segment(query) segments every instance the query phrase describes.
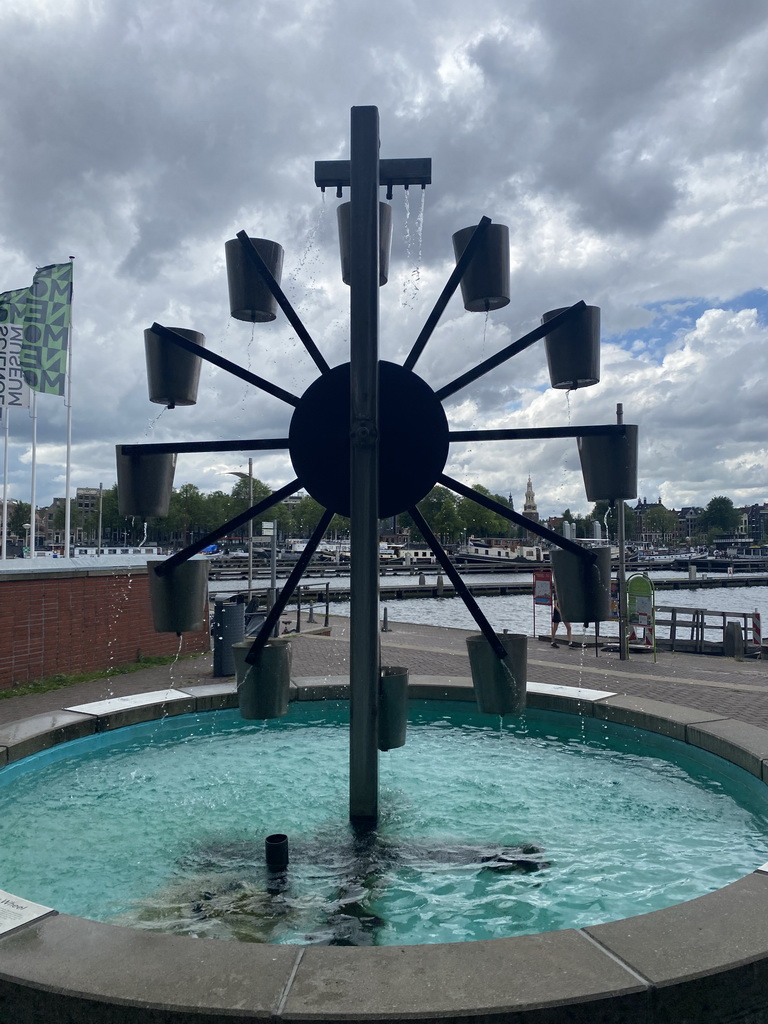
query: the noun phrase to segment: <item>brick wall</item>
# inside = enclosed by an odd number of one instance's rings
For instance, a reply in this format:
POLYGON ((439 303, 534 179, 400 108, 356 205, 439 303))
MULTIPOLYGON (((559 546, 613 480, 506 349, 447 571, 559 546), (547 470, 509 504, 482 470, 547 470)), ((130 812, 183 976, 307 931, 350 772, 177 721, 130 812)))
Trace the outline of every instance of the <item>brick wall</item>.
MULTIPOLYGON (((0 574, 0 690, 61 673, 67 675, 106 670, 150 656, 175 655, 179 649, 179 638, 174 634, 156 632, 152 622, 146 568, 125 569, 16 572, 0 574)), ((182 634, 181 654, 200 653, 210 650, 210 636, 206 624, 199 632, 182 634)))

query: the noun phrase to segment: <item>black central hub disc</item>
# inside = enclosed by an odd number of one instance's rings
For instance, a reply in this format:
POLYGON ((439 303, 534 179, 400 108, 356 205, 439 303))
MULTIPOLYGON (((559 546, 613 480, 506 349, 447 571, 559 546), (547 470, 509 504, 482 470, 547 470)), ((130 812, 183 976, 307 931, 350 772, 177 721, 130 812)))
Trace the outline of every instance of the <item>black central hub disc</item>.
MULTIPOLYGON (((444 468, 448 454, 448 423, 442 406, 432 389, 417 375, 396 363, 379 362, 379 519, 396 515, 413 506, 430 492, 444 468)), ((324 374, 306 390, 294 412, 289 431, 289 449, 293 466, 300 483, 317 502, 335 513, 345 516, 350 515, 350 363, 345 363, 324 374)))

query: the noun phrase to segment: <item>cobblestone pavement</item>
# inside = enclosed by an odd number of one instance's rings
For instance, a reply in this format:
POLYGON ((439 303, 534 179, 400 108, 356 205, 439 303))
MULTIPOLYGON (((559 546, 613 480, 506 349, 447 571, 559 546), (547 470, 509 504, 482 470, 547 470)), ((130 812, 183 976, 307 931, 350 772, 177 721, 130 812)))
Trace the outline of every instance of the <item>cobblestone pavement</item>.
MULTIPOLYGON (((585 687, 646 697, 720 713, 768 728, 768 664, 764 661, 737 661, 722 657, 661 652, 654 663, 653 654, 633 653, 628 661, 621 662, 617 653, 595 652, 594 647, 570 649, 562 643, 556 650, 547 641, 528 638, 528 681, 585 687)), ((215 681, 212 672, 212 658, 209 654, 131 673, 98 679, 42 694, 0 699, 0 724, 73 705, 131 693, 146 692, 215 681)), ((388 633, 381 632, 382 664, 407 666, 411 674, 465 678, 469 676, 465 639, 470 633, 464 630, 395 622, 388 633)), ((331 618, 332 634, 303 633, 293 637, 293 674, 297 676, 347 675, 349 666, 348 653, 349 620, 341 617, 331 618)))

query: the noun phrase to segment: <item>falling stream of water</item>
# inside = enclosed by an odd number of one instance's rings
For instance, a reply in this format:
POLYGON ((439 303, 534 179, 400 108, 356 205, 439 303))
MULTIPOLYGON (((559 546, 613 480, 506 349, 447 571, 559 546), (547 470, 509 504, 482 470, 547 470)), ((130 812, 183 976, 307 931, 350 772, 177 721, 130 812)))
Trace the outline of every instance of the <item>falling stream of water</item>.
POLYGON ((420 190, 420 200, 419 211, 415 219, 413 231, 411 229, 411 215, 410 190, 404 189, 404 201, 405 215, 404 238, 407 264, 410 269, 403 281, 401 297, 401 306, 408 309, 413 309, 417 298, 420 284, 420 270, 422 258, 424 210, 425 206, 425 190, 420 190))
POLYGON ((149 419, 146 427, 144 436, 147 437, 153 433, 155 427, 160 419, 168 408, 164 406, 154 418, 149 419))

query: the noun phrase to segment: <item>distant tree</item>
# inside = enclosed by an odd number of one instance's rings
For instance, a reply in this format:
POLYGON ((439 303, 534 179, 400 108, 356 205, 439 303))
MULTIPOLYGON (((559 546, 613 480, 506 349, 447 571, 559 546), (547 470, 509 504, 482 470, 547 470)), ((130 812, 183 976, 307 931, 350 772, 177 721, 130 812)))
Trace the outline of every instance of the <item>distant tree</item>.
POLYGON ((202 533, 201 525, 204 521, 205 498, 197 486, 188 482, 172 492, 167 525, 180 534, 183 545, 191 543, 195 535, 202 533))
POLYGON ((725 533, 732 533, 737 527, 741 518, 741 513, 735 508, 731 499, 725 496, 720 495, 712 498, 707 505, 704 511, 697 521, 697 529, 708 534, 725 533))
MULTIPOLYGON (((459 510, 459 499, 454 492, 440 485, 436 485, 418 504, 418 508, 432 531, 442 543, 449 543, 457 540, 465 526, 459 510)), ((415 524, 411 523, 413 536, 423 539, 416 529, 415 524)))
POLYGON ((292 512, 293 532, 301 537, 309 537, 321 519, 324 509, 312 496, 306 496, 295 505, 292 512))
MULTIPOLYGON (((507 536, 507 522, 504 518, 484 507, 479 505, 470 498, 464 497, 458 501, 458 512, 462 527, 467 531, 467 535, 481 538, 507 536)), ((476 485, 475 490, 486 496, 491 497, 489 490, 481 485, 476 485)))
POLYGON ((26 535, 25 524, 31 523, 31 504, 19 501, 14 504, 9 513, 8 522, 9 532, 19 538, 23 539, 26 535))
POLYGON ((230 519, 231 496, 219 489, 203 495, 202 512, 201 521, 197 525, 203 534, 208 534, 226 522, 230 519))

